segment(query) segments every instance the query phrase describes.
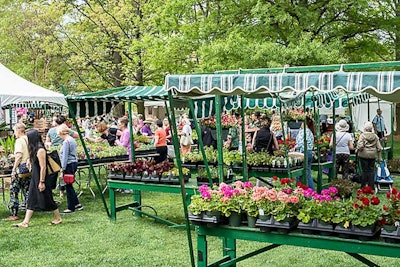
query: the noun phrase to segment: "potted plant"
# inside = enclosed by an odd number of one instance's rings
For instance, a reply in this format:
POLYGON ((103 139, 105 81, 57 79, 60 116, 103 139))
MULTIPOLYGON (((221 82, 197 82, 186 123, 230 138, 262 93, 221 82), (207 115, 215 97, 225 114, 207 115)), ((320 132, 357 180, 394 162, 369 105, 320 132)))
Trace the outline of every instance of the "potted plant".
POLYGON ((331 182, 330 186, 337 188, 338 192, 338 196, 339 196, 342 198, 349 198, 353 193, 357 185, 357 184, 347 179, 335 179, 331 182))
POLYGON ((249 193, 248 188, 244 189, 242 181, 236 181, 233 186, 228 185, 222 182, 219 187, 221 198, 221 213, 229 219, 229 224, 232 226, 239 226, 241 223, 241 216, 243 211, 242 208, 246 198, 249 193))
POLYGON ((396 243, 400 242, 400 193, 396 187, 392 187, 392 190, 387 192, 386 196, 386 200, 383 207, 383 215, 384 217, 382 221, 382 226, 383 228, 381 233, 381 237, 387 242, 392 243, 396 243))
POLYGON ((336 213, 332 221, 339 224, 335 228, 335 232, 340 234, 357 236, 357 238, 364 239, 370 238, 376 234, 378 230, 376 226, 381 221, 383 214, 379 198, 375 196, 372 188, 368 186, 358 190, 355 199, 349 199, 337 203, 341 204, 336 207, 336 213))
POLYGON ((383 222, 382 220, 383 227, 387 232, 391 232, 396 231, 400 224, 400 193, 397 189, 397 188, 393 186, 391 191, 386 192, 386 199, 383 206, 383 222))
POLYGON ((194 221, 198 221, 200 220, 207 223, 219 223, 221 220, 221 200, 222 196, 217 188, 211 188, 205 184, 200 186, 198 190, 200 194, 196 194, 191 197, 191 202, 188 208, 189 212, 194 215, 190 219, 194 221))

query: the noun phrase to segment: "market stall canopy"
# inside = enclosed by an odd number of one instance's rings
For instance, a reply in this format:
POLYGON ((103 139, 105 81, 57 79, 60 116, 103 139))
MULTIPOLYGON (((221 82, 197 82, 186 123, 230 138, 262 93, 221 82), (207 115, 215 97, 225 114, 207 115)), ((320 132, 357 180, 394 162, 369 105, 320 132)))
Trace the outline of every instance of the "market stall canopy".
POLYGON ((115 104, 119 102, 130 102, 149 100, 168 100, 168 93, 163 86, 125 86, 127 87, 122 87, 78 95, 68 95, 66 98, 69 103, 76 114, 82 117, 100 115, 104 113, 109 113, 115 104))
POLYGON ((13 72, 0 63, 0 104, 1 108, 20 103, 27 102, 50 103, 57 104, 63 106, 67 106, 64 95, 44 88, 26 80, 13 72))
MULTIPOLYGON (((346 94, 342 91, 331 91, 333 92, 322 93, 315 95, 315 102, 310 94, 306 96, 306 106, 311 107, 315 106, 318 108, 326 110, 332 110, 333 104, 337 110, 338 109, 345 110, 350 102, 351 105, 358 105, 367 102, 371 95, 364 93, 359 94, 355 93, 346 94)), ((303 98, 289 93, 282 93, 281 97, 286 101, 282 102, 276 98, 270 98, 272 97, 258 99, 250 98, 245 98, 245 109, 278 109, 281 102, 287 108, 298 108, 303 107, 303 98)), ((196 97, 194 101, 194 108, 197 119, 211 116, 215 114, 214 98, 212 95, 207 97, 196 97)), ((224 96, 221 98, 222 108, 223 111, 228 111, 235 110, 241 107, 241 103, 240 98, 236 95, 231 96, 224 96)))
POLYGON ((168 75, 165 82, 166 90, 171 90, 177 95, 195 96, 209 94, 232 95, 243 95, 248 98, 261 98, 275 95, 288 91, 293 91, 297 94, 313 90, 317 92, 329 92, 341 89, 349 93, 368 93, 381 99, 393 102, 400 102, 400 72, 395 71, 385 72, 340 72, 308 73, 237 74, 214 74, 172 75, 168 75))

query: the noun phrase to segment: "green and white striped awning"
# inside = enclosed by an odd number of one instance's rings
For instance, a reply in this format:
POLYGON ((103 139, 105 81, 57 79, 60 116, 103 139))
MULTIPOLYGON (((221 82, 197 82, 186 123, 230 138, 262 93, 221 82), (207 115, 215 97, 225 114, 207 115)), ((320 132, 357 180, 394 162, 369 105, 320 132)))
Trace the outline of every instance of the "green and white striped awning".
MULTIPOLYGON (((334 104, 335 108, 347 108, 349 103, 352 105, 358 105, 366 102, 372 96, 366 93, 356 94, 354 93, 348 94, 338 91, 331 91, 333 92, 322 93, 315 95, 315 100, 314 102, 311 95, 306 95, 306 106, 310 107, 314 107, 314 105, 318 108, 332 108, 334 104)), ((246 109, 275 109, 279 108, 281 102, 278 98, 267 97, 261 99, 245 98, 244 103, 246 109)), ((208 117, 215 114, 214 97, 204 98, 195 99, 194 103, 195 113, 197 118, 201 118, 208 117)), ((222 111, 229 111, 237 109, 241 107, 240 98, 236 95, 234 96, 223 96, 221 100, 222 111)), ((285 102, 282 102, 283 106, 287 108, 298 108, 303 107, 303 98, 284 93, 282 94, 287 96, 284 98, 285 102)))
POLYGON ((393 102, 400 102, 400 72, 395 71, 387 72, 341 72, 307 73, 287 73, 255 74, 206 74, 202 75, 198 74, 188 75, 167 75, 165 82, 165 86, 166 90, 171 90, 177 95, 182 95, 191 96, 220 94, 221 95, 243 95, 249 98, 263 98, 269 96, 276 96, 281 93, 288 91, 293 91, 297 94, 308 91, 325 92, 335 91, 340 89, 350 93, 368 93, 381 99, 393 102))
POLYGON ((77 115, 82 117, 99 115, 110 112, 113 107, 119 102, 151 100, 168 100, 168 93, 163 86, 127 86, 89 93, 77 95, 69 95, 65 98, 77 115))

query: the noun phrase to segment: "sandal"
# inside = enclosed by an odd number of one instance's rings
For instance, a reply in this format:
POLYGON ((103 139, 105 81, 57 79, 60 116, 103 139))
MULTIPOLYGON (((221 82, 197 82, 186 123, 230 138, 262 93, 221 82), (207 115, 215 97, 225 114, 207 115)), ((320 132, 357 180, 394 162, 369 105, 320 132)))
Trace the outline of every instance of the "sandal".
POLYGON ((11 225, 14 227, 23 228, 28 228, 29 226, 29 224, 24 222, 20 222, 22 223, 15 224, 11 225))
POLYGON ((60 221, 52 221, 48 224, 49 226, 61 224, 62 222, 62 220, 58 220, 60 221))

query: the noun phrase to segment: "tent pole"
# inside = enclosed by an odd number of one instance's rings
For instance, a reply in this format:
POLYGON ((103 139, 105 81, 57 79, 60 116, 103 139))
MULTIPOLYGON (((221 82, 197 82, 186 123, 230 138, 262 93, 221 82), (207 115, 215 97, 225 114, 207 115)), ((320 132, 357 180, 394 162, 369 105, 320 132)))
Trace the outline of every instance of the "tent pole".
POLYGON ((192 113, 194 120, 195 128, 198 138, 198 142, 199 148, 203 158, 203 160, 207 174, 208 179, 210 186, 213 184, 212 181, 211 173, 209 167, 208 161, 206 156, 203 142, 201 136, 201 130, 198 123, 197 118, 195 115, 194 108, 194 102, 192 98, 188 100, 190 101, 189 102, 190 112, 192 113))
POLYGON ((241 114, 242 122, 241 127, 242 151, 242 161, 243 159, 242 166, 242 172, 243 180, 248 181, 248 177, 247 158, 247 143, 245 129, 245 113, 244 109, 245 105, 245 98, 242 94, 240 97, 241 109, 241 114))
MULTIPOLYGON (((335 128, 336 120, 336 108, 335 110, 336 102, 338 100, 334 100, 332 109, 333 121, 333 130, 332 128, 333 136, 333 144, 336 144, 336 132, 335 128)), ((336 145, 333 145, 332 149, 332 153, 333 155, 332 159, 334 166, 334 167, 332 170, 333 174, 332 175, 335 179, 336 175, 336 145)))
MULTIPOLYGON (((111 218, 111 216, 106 203, 104 196, 102 192, 102 189, 100 185, 95 171, 91 160, 84 140, 78 124, 76 120, 76 116, 71 104, 70 103, 67 98, 68 109, 69 107, 69 113, 71 117, 73 120, 74 125, 76 128, 86 156, 89 166, 91 174, 92 174, 99 192, 101 198, 105 209, 109 218, 111 218)), ((61 86, 61 90, 64 95, 66 95, 66 92, 64 86, 61 86)))
MULTIPOLYGON (((307 124, 307 116, 304 117, 303 126, 303 130, 304 134, 303 139, 304 155, 303 170, 302 184, 306 184, 309 186, 307 182, 307 173, 308 155, 308 147, 306 134, 307 124)), ((305 114, 306 108, 306 93, 304 93, 303 98, 303 110, 305 114)))
POLYGON ((393 158, 394 140, 394 110, 396 106, 397 105, 392 103, 391 106, 391 115, 390 119, 391 125, 390 142, 390 152, 387 159, 391 159, 393 158))
POLYGON ((128 105, 128 117, 129 125, 130 141, 131 157, 130 161, 133 162, 135 161, 135 156, 134 139, 133 131, 132 118, 132 104, 129 100, 128 105))
POLYGON ((218 163, 219 181, 222 182, 223 180, 223 143, 221 119, 221 96, 219 95, 215 95, 215 114, 216 118, 217 138, 217 143, 218 159, 218 163))
MULTIPOLYGON (((318 141, 321 136, 319 115, 319 111, 316 106, 315 103, 315 93, 316 92, 312 91, 312 101, 314 113, 315 126, 316 130, 316 137, 317 141, 318 141)), ((320 150, 320 146, 318 142, 314 142, 315 143, 317 143, 317 149, 318 167, 317 186, 317 192, 321 192, 322 188, 322 176, 321 159, 320 154, 321 156, 320 150)))
POLYGON ((179 174, 179 178, 181 190, 181 194, 183 205, 184 210, 185 222, 186 229, 189 248, 190 258, 192 267, 195 267, 195 261, 194 257, 192 240, 191 235, 190 223, 188 218, 187 199, 186 189, 184 184, 182 168, 181 157, 180 153, 179 142, 177 133, 178 133, 176 124, 175 113, 173 102, 172 92, 171 89, 168 93, 168 97, 170 105, 171 113, 171 130, 177 166, 179 174))

